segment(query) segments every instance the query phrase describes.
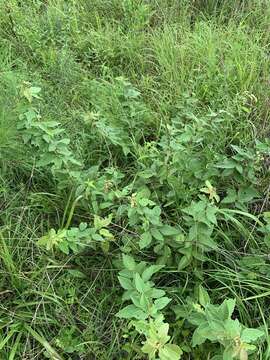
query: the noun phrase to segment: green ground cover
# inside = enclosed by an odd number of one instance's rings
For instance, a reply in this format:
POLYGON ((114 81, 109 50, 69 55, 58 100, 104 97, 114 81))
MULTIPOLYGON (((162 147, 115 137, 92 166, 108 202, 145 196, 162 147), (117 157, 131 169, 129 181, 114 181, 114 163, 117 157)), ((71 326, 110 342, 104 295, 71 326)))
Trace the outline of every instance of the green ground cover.
POLYGON ((0 359, 109 360, 153 359, 167 360, 270 359, 269 316, 270 292, 270 234, 269 179, 270 156, 269 123, 270 47, 270 2, 265 0, 192 0, 0 0, 0 328, 0 359))

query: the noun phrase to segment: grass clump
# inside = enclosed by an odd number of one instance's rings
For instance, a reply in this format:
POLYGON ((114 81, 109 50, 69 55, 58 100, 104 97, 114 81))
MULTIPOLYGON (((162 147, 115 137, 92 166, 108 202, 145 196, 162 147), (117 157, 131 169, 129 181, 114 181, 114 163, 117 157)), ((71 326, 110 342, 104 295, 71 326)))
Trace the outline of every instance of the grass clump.
POLYGON ((270 277, 269 250, 270 223, 269 210, 269 167, 270 145, 268 137, 269 33, 270 6, 264 1, 139 1, 135 0, 83 1, 0 1, 0 87, 0 246, 1 296, 0 359, 158 359, 162 360, 195 359, 269 359, 269 281, 270 277))

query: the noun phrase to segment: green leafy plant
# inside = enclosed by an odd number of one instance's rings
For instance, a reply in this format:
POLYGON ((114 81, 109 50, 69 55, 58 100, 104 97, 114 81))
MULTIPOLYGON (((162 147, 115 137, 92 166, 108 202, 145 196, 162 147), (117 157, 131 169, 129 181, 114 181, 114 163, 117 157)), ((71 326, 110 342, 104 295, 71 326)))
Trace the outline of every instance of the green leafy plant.
POLYGON ((205 296, 201 302, 202 306, 198 304, 193 304, 193 309, 188 317, 188 321, 197 327, 192 338, 192 344, 194 347, 202 344, 208 340, 212 342, 221 344, 223 348, 221 357, 216 356, 212 359, 219 359, 227 360, 236 359, 243 360, 248 359, 248 354, 252 353, 256 350, 256 346, 254 345, 259 339, 264 337, 264 333, 263 330, 247 328, 240 323, 238 319, 231 319, 235 308, 235 300, 231 299, 227 299, 220 305, 213 305, 209 303, 209 295, 206 299, 205 296))
POLYGON ((55 341, 56 346, 68 354, 83 354, 85 350, 85 347, 83 343, 82 338, 78 336, 78 332, 77 328, 74 326, 70 328, 63 328, 59 333, 55 341))
POLYGON ((90 85, 91 91, 94 97, 91 99, 93 104, 92 115, 87 114, 84 118, 87 124, 92 130, 94 136, 105 140, 110 145, 118 147, 123 151, 124 155, 128 155, 133 149, 133 145, 134 141, 138 142, 143 137, 139 124, 143 126, 144 122, 150 122, 150 118, 151 112, 144 103, 141 98, 140 93, 128 80, 123 77, 118 77, 109 82, 93 80, 90 85))
MULTIPOLYGON (((70 139, 64 136, 65 130, 61 127, 59 122, 55 121, 44 121, 36 108, 30 106, 20 117, 20 122, 17 128, 22 131, 22 137, 25 143, 29 143, 37 153, 37 161, 36 166, 43 167, 50 166, 52 172, 73 170, 81 164, 74 156, 71 150, 69 149, 70 139)), ((31 103, 33 99, 39 99, 40 88, 28 86, 23 89, 23 96, 31 103)))
POLYGON ((176 360, 180 359, 182 352, 178 345, 168 344, 170 337, 168 334, 170 324, 164 323, 164 318, 161 312, 169 303, 171 300, 165 296, 165 291, 160 289, 156 288, 151 280, 152 276, 164 267, 161 265, 153 265, 149 266, 144 262, 136 263, 134 259, 128 255, 123 255, 123 260, 124 270, 121 271, 118 278, 121 285, 125 290, 123 297, 123 301, 130 301, 133 303, 125 307, 118 312, 117 316, 126 319, 133 320, 132 324, 140 334, 144 335, 146 339, 143 343, 142 351, 147 354, 149 359, 156 359, 157 351, 160 360, 165 360, 170 358, 176 360))
POLYGON ((171 338, 168 334, 169 328, 169 324, 164 322, 164 316, 160 315, 154 319, 150 319, 148 323, 141 321, 133 322, 134 326, 139 333, 144 335, 146 339, 143 344, 142 348, 142 352, 148 355, 148 359, 169 360, 179 360, 183 352, 182 351, 179 346, 176 345, 169 342, 171 338), (158 358, 156 357, 158 354, 158 358))
POLYGON ((185 223, 188 227, 188 232, 187 236, 183 241, 183 246, 179 251, 184 255, 180 261, 178 265, 179 270, 184 268, 191 263, 193 258, 203 262, 205 258, 204 254, 209 251, 217 249, 217 245, 215 241, 212 236, 215 224, 217 226, 217 216, 218 208, 207 200, 203 199, 197 202, 192 202, 191 205, 184 209, 183 210, 184 214, 188 214, 184 216, 185 223))
POLYGON ((163 223, 161 219, 161 210, 160 206, 156 205, 155 202, 149 199, 151 193, 146 189, 136 193, 132 194, 130 201, 130 206, 128 209, 129 226, 140 226, 141 230, 139 245, 140 249, 148 248, 153 242, 162 245, 165 243, 165 238, 171 236, 175 236, 180 234, 180 230, 177 228, 163 223))
POLYGON ((270 150, 269 131, 269 40, 270 2, 261 0, 193 1, 183 0, 37 1, 1 0, 0 5, 0 264, 0 349, 1 359, 77 359, 176 360, 180 358, 200 360, 241 359, 270 360, 269 320, 270 242, 269 189, 270 150))
POLYGON ((107 228, 111 222, 112 216, 103 219, 95 215, 93 227, 88 227, 86 223, 82 223, 77 227, 72 227, 69 229, 66 228, 57 230, 52 229, 45 235, 41 237, 38 241, 38 245, 44 247, 49 251, 56 248, 68 255, 70 252, 79 253, 87 247, 92 247, 94 250, 99 243, 102 249, 106 254, 109 250, 110 242, 114 240, 114 236, 107 228))
POLYGON ((39 158, 37 162, 37 166, 45 166, 50 165, 53 170, 60 170, 64 168, 69 168, 69 166, 80 165, 80 163, 73 157, 72 153, 68 148, 70 141, 68 138, 64 138, 60 136, 64 131, 64 129, 59 128, 60 123, 53 121, 41 121, 40 117, 35 109, 30 109, 21 116, 22 124, 18 127, 25 130, 23 136, 25 143, 29 142, 32 145, 38 149, 39 158))
POLYGON ((92 212, 97 215, 99 214, 102 215, 107 211, 113 208, 118 210, 121 204, 121 200, 128 195, 129 191, 127 187, 121 189, 121 182, 124 177, 123 173, 116 168, 112 167, 106 168, 102 171, 99 171, 99 168, 96 166, 91 168, 84 172, 80 172, 76 180, 77 187, 76 190, 76 196, 84 199, 86 204, 91 207, 92 212))

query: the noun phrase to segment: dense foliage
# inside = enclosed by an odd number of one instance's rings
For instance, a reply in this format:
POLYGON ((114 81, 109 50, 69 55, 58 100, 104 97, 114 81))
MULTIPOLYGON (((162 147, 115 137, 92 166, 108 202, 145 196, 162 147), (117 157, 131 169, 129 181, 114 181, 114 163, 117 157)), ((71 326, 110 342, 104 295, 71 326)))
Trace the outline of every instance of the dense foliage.
POLYGON ((141 0, 44 1, 40 0, 0 0, 1 113, 0 118, 0 281, 0 359, 74 359, 223 360, 270 359, 269 323, 270 269, 269 255, 270 241, 269 176, 270 143, 269 138, 269 40, 270 3, 262 0, 239 1, 141 0))

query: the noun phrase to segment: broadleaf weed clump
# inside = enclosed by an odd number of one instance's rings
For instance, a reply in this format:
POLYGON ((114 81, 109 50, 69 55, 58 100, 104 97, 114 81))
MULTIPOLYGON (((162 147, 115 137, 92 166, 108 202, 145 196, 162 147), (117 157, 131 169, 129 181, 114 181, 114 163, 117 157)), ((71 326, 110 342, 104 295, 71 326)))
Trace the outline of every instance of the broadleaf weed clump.
POLYGON ((0 354, 3 358, 100 359, 147 359, 151 360, 208 359, 269 359, 268 319, 270 222, 269 218, 269 165, 270 147, 267 130, 268 113, 265 96, 269 66, 265 63, 267 36, 265 25, 270 16, 269 5, 263 12, 261 1, 244 6, 207 3, 203 10, 198 2, 156 1, 93 1, 90 5, 83 2, 19 2, 15 0, 7 4, 1 3, 0 32, 6 56, 0 59, 3 66, 0 127, 0 200, 1 298, 0 354), (254 28, 253 16, 261 20, 260 29, 254 28))

